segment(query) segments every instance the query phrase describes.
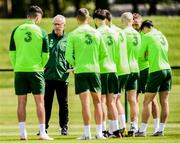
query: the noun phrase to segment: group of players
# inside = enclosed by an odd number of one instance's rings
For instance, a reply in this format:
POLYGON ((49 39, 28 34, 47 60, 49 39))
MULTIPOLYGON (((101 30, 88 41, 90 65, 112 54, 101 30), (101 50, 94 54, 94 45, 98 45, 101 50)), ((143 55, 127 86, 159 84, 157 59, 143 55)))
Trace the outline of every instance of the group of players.
MULTIPOLYGON (((127 136, 146 136, 146 131, 151 110, 154 118, 154 131, 153 136, 163 136, 165 126, 169 112, 168 98, 171 87, 171 71, 168 59, 168 43, 164 35, 158 30, 154 28, 151 20, 146 20, 142 22, 142 17, 138 14, 133 14, 129 12, 123 13, 121 17, 122 29, 116 26, 112 22, 112 15, 108 10, 98 9, 92 14, 96 29, 89 25, 90 14, 88 10, 84 8, 80 8, 77 12, 76 18, 78 23, 78 27, 67 35, 67 41, 62 39, 64 30, 65 18, 59 15, 53 19, 53 23, 55 28, 49 45, 47 34, 39 27, 36 24, 40 22, 43 14, 42 10, 37 6, 31 6, 27 14, 27 21, 14 29, 11 36, 9 56, 15 73, 15 92, 18 97, 18 101, 17 114, 19 123, 20 139, 27 140, 26 121, 26 112, 27 94, 32 92, 36 103, 36 110, 39 122, 39 138, 43 140, 54 140, 47 133, 48 124, 50 117, 54 92, 48 93, 45 97, 45 105, 44 102, 44 92, 49 92, 49 90, 45 90, 45 85, 50 88, 56 86, 56 89, 63 89, 63 86, 57 87, 56 84, 59 83, 57 76, 52 83, 45 82, 44 73, 44 68, 46 65, 46 75, 54 79, 55 75, 62 76, 70 71, 65 65, 66 61, 74 67, 75 87, 75 92, 79 95, 82 107, 82 115, 84 126, 84 130, 83 135, 78 139, 87 140, 91 139, 90 114, 90 94, 92 97, 94 108, 94 117, 96 125, 96 139, 117 138, 127 136), (130 107, 130 124, 129 131, 127 131, 124 109, 120 99, 123 90, 127 93, 127 97, 130 107), (140 93, 145 93, 142 112, 142 123, 139 130, 138 124, 139 106, 138 101, 140 93), (158 92, 161 106, 161 112, 160 115, 157 101, 155 97, 158 92), (49 47, 51 47, 50 58, 54 60, 47 64, 49 57, 49 47), (52 65, 51 70, 51 76, 47 71, 47 66, 52 65), (108 118, 109 122, 108 131, 106 127, 106 120, 108 118), (56 28, 60 29, 62 33, 56 33, 56 28), (60 49, 59 53, 54 50, 60 49)), ((68 108, 65 110, 67 114, 61 112, 60 115, 64 117, 64 123, 59 122, 62 129, 61 134, 67 135, 68 108)), ((64 92, 64 98, 66 103, 64 108, 67 108, 67 94, 64 92)), ((67 77, 64 77, 59 80, 65 79, 65 90, 67 93, 67 85, 66 81, 67 77)), ((58 101, 63 99, 59 97, 58 101)))
POLYGON ((83 135, 78 139, 86 140, 91 139, 89 96, 92 96, 94 107, 94 115, 96 126, 96 139, 105 139, 109 137, 138 136, 145 136, 152 105, 152 112, 154 120, 154 131, 153 136, 164 136, 164 129, 169 111, 168 101, 168 97, 171 86, 171 72, 168 60, 168 43, 164 35, 158 30, 154 28, 151 20, 146 20, 142 22, 141 16, 137 13, 133 14, 129 12, 126 12, 121 15, 121 22, 123 26, 123 30, 112 23, 112 15, 108 10, 98 9, 92 14, 96 29, 92 28, 89 24, 89 13, 87 9, 82 8, 77 11, 77 21, 79 25, 75 30, 68 34, 67 47, 65 57, 68 62, 75 68, 75 88, 76 94, 79 94, 82 106, 82 114, 84 125, 84 130, 83 135), (127 98, 130 106, 130 127, 128 132, 127 130, 124 109, 120 99, 123 90, 125 90, 127 94, 127 98), (138 117, 139 113, 138 96, 140 92, 145 93, 143 104, 142 117, 142 124, 139 130, 138 126, 138 117), (161 107, 161 114, 159 117, 159 110, 157 101, 155 97, 158 91, 159 95, 161 107), (106 117, 108 117, 109 123, 109 131, 106 127, 106 117))

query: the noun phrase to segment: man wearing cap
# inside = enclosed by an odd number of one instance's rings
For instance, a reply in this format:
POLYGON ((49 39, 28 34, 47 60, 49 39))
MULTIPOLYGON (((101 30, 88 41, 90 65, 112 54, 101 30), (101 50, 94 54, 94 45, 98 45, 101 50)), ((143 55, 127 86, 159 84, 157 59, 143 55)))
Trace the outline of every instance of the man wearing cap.
MULTIPOLYGON (((145 88, 147 83, 149 67, 149 63, 148 61, 144 59, 142 60, 143 59, 138 59, 138 63, 140 71, 138 81, 138 85, 137 96, 136 98, 138 103, 139 101, 139 95, 140 93, 144 94, 145 92, 145 88)), ((154 122, 154 133, 156 133, 159 127, 159 108, 158 103, 156 98, 154 98, 152 102, 152 110, 151 110, 154 122)), ((145 33, 141 32, 140 28, 142 23, 142 18, 140 14, 136 13, 134 13, 133 16, 133 25, 132 25, 134 29, 136 29, 139 33, 140 31, 141 37, 141 38, 145 35, 143 34, 145 33)), ((141 52, 142 48, 142 46, 140 49, 141 52)))
POLYGON ((148 125, 148 121, 150 114, 150 105, 158 92, 161 106, 161 112, 159 128, 157 132, 152 135, 157 136, 163 136, 164 134, 165 123, 166 123, 169 112, 169 106, 168 102, 169 92, 171 88, 171 81, 172 77, 171 70, 168 59, 168 44, 167 40, 163 34, 155 29, 153 27, 152 21, 148 20, 147 20, 143 22, 141 26, 141 30, 145 33, 143 38, 142 41, 142 49, 139 54, 139 59, 146 60, 148 60, 149 64, 149 72, 147 84, 145 91, 145 95, 143 103, 142 118, 142 124, 140 130, 136 134, 136 136, 146 136, 146 130, 148 125))

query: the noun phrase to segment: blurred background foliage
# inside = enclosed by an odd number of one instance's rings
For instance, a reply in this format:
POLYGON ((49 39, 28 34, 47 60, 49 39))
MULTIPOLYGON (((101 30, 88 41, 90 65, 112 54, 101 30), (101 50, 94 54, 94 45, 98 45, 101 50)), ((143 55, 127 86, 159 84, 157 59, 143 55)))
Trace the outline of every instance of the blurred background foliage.
POLYGON ((30 5, 37 5, 39 6, 43 9, 45 18, 46 17, 51 17, 57 14, 63 14, 66 16, 70 16, 70 17, 74 16, 76 12, 80 7, 84 7, 88 8, 91 12, 96 9, 99 8, 110 9, 114 15, 119 15, 124 11, 140 12, 141 14, 148 15, 180 15, 180 0, 0 0, 0 17, 3 18, 25 18, 26 16, 26 11, 30 5))

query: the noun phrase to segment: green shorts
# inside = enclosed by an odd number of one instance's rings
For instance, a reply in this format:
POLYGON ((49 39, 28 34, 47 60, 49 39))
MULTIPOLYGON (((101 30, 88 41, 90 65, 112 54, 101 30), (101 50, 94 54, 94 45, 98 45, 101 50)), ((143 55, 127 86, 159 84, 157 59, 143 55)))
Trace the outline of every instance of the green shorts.
POLYGON ((138 79, 138 83, 137 81, 138 85, 138 89, 137 92, 140 93, 145 93, 145 88, 147 83, 148 75, 149 68, 147 68, 145 69, 141 71, 140 70, 140 75, 138 79))
POLYGON ((105 74, 101 74, 101 82, 102 92, 101 90, 102 95, 111 94, 109 93, 118 94, 118 78, 116 74, 117 73, 103 73, 105 74))
POLYGON ((154 93, 164 91, 169 91, 171 89, 172 79, 172 74, 170 69, 165 69, 167 70, 162 70, 150 73, 148 77, 148 79, 146 89, 145 91, 148 92, 154 93))
POLYGON ((100 74, 98 73, 78 73, 80 74, 75 74, 75 92, 76 94, 80 94, 81 93, 89 90, 91 92, 101 92, 101 87, 100 74))
POLYGON ((130 74, 124 74, 126 75, 122 75, 118 76, 118 82, 119 80, 118 87, 118 92, 120 93, 125 89, 129 75, 130 74))
POLYGON ((127 81, 126 88, 125 86, 126 91, 133 90, 137 90, 137 82, 139 75, 138 73, 130 73, 127 81))
POLYGON ((15 91, 16 95, 27 95, 25 94, 30 93, 32 92, 34 94, 44 94, 45 88, 44 72, 15 72, 15 91))

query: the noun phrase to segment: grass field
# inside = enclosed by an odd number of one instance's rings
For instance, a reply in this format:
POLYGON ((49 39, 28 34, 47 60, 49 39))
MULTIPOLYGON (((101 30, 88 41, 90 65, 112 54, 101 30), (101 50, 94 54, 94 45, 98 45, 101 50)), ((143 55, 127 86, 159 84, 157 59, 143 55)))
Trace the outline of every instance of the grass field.
MULTIPOLYGON (((119 139, 97 140, 84 141, 76 140, 77 137, 81 136, 83 128, 81 114, 80 100, 74 93, 74 87, 73 74, 70 75, 69 92, 69 131, 70 135, 66 136, 60 136, 58 129, 58 107, 56 97, 54 102, 52 115, 50 123, 50 127, 48 131, 51 136, 55 138, 55 140, 50 142, 44 141, 39 141, 36 135, 38 131, 38 122, 36 117, 34 101, 32 95, 28 95, 27 114, 27 127, 29 139, 27 142, 20 142, 18 139, 18 124, 16 115, 17 99, 14 95, 13 82, 13 72, 0 72, 0 143, 4 144, 5 143, 9 144, 10 143, 18 144, 19 143, 70 143, 68 144, 77 143, 104 143, 108 144, 113 143, 172 143, 180 143, 180 97, 179 99, 180 91, 180 70, 175 70, 177 71, 173 71, 173 85, 171 93, 169 98, 170 104, 170 114, 166 128, 164 137, 156 137, 148 136, 145 138, 127 138, 119 139)), ((156 27, 160 29, 167 37, 169 41, 170 45, 170 61, 171 65, 180 65, 179 48, 180 50, 180 17, 145 17, 153 20, 156 27)), ((11 68, 10 63, 8 57, 8 48, 10 35, 12 30, 16 25, 20 24, 25 20, 21 19, 14 19, 10 20, 6 19, 0 19, 0 35, 0 68, 11 68)), ((66 31, 69 32, 77 26, 75 19, 67 19, 66 31)), ((41 26, 49 32, 51 31, 51 19, 43 19, 41 26)), ((148 129, 148 135, 152 134, 152 127, 153 129, 152 118, 150 120, 150 125, 148 129)), ((92 118, 92 132, 95 136, 95 126, 92 118)), ((117 18, 113 20, 117 25, 121 25, 119 20, 121 19, 117 18)), ((140 105, 142 105, 143 96, 141 96, 140 100, 140 105)), ((141 119, 141 116, 138 117, 141 119)), ((124 97, 121 98, 124 99, 124 97)))

